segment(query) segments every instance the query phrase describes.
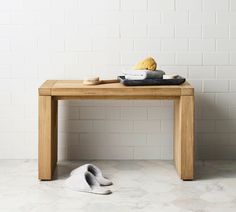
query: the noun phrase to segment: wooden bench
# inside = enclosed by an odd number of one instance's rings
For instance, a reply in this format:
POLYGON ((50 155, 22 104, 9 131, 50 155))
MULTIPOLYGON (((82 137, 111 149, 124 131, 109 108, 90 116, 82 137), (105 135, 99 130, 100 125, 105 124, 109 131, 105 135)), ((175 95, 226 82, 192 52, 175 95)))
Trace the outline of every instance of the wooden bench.
POLYGON ((38 176, 40 180, 52 180, 53 176, 53 173, 57 163, 58 112, 58 100, 85 99, 156 99, 174 99, 174 160, 177 172, 182 180, 192 180, 194 176, 194 90, 189 83, 185 82, 184 84, 177 86, 147 86, 127 87, 119 83, 106 84, 87 86, 83 85, 81 80, 47 80, 39 89, 39 123, 38 158, 38 176))

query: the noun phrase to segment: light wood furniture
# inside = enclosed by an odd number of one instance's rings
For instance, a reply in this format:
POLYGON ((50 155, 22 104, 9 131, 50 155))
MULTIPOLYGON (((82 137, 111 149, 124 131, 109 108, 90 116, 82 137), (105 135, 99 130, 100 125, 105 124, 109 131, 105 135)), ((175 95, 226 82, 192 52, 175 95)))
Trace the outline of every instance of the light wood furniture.
POLYGON ((57 163, 57 140, 58 100, 81 99, 173 99, 175 103, 174 106, 174 158, 176 169, 181 179, 186 180, 192 180, 194 176, 194 90, 189 83, 185 82, 184 84, 177 86, 144 86, 126 87, 119 83, 105 84, 87 86, 82 84, 82 81, 76 80, 47 80, 39 89, 39 123, 38 162, 39 180, 52 180, 53 176, 53 173, 57 163))

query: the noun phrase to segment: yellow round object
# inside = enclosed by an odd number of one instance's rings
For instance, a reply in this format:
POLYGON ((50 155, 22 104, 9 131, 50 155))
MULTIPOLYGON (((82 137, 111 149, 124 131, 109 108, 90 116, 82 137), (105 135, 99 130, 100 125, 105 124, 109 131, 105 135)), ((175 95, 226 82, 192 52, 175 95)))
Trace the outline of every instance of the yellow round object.
POLYGON ((148 70, 155 71, 157 68, 157 64, 155 60, 151 57, 149 57, 145 59, 136 64, 133 68, 135 70, 148 70))

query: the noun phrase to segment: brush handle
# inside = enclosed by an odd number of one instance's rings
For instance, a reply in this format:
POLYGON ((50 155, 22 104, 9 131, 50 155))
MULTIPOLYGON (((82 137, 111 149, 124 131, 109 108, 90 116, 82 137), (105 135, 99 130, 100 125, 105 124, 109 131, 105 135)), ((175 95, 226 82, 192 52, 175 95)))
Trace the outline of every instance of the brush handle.
POLYGON ((112 79, 114 80, 100 80, 100 83, 98 84, 104 84, 117 83, 120 81, 116 79, 112 79))

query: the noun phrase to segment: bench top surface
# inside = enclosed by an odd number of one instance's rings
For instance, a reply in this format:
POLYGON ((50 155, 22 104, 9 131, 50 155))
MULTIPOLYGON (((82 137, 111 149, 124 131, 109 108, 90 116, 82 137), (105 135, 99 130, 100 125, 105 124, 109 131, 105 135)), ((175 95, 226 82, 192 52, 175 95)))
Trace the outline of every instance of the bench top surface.
POLYGON ((125 97, 136 98, 149 97, 167 97, 190 96, 194 96, 194 88, 187 82, 180 85, 175 85, 153 86, 125 86, 120 83, 116 83, 93 85, 83 85, 82 80, 46 80, 39 88, 39 95, 45 96, 66 97, 125 97))

